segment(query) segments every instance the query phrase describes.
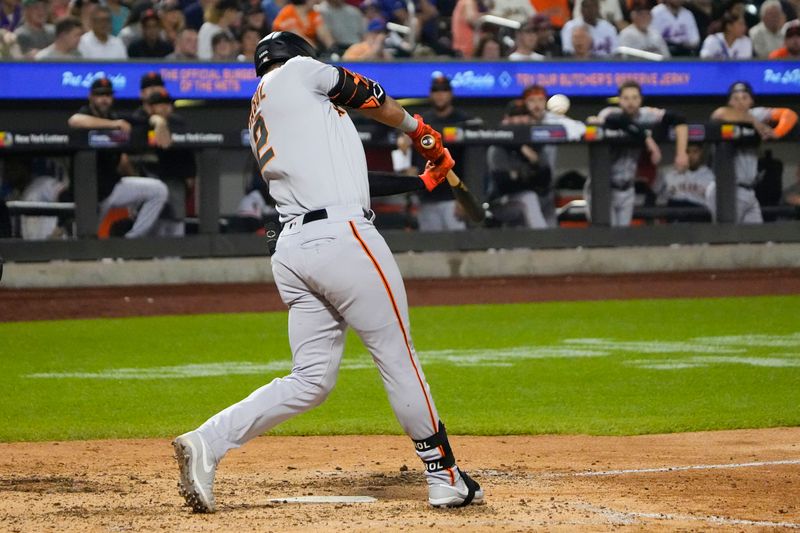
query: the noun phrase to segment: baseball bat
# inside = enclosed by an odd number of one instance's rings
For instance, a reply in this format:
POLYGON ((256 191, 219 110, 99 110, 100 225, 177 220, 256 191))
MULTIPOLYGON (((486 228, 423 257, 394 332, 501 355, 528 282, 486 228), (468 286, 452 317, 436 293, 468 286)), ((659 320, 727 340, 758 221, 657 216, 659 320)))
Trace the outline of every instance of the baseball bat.
MULTIPOLYGON (((483 222, 485 215, 485 211, 481 204, 454 171, 450 169, 446 177, 456 200, 461 206, 469 218, 474 222, 478 223, 483 222)), ((435 138, 431 135, 424 135, 420 141, 424 148, 431 148, 435 143, 435 138)))

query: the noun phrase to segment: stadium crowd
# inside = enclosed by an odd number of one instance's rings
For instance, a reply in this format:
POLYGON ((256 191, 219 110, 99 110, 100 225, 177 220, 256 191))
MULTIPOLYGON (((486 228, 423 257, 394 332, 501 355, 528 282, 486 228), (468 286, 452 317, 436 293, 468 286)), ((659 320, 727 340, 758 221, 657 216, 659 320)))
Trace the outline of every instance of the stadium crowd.
POLYGON ((800 0, 660 0, 574 0, 514 0, 0 0, 0 59, 36 60, 156 58, 185 61, 250 61, 257 41, 273 29, 300 33, 319 50, 322 57, 347 60, 385 60, 410 57, 450 57, 533 61, 556 57, 583 59, 618 57, 656 58, 696 56, 715 59, 800 58, 800 0))

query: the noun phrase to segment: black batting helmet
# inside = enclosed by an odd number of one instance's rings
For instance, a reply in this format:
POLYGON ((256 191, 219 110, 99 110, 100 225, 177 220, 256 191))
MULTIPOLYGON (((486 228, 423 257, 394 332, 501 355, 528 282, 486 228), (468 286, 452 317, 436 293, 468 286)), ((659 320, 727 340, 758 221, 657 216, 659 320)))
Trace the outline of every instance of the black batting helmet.
POLYGON ((256 72, 259 77, 263 76, 267 71, 269 66, 277 62, 281 62, 286 61, 296 56, 304 56, 316 58, 316 51, 314 47, 302 37, 291 32, 283 31, 277 31, 269 34, 259 41, 256 48, 254 56, 254 64, 256 72))

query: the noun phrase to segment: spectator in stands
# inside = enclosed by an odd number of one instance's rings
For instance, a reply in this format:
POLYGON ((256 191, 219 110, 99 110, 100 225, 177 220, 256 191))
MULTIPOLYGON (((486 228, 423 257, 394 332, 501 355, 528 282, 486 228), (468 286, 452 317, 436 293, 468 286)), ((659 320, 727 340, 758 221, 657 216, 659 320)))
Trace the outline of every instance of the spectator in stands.
POLYGON ((45 48, 54 42, 55 38, 55 30, 53 24, 47 24, 47 5, 45 0, 23 0, 23 15, 24 23, 17 28, 14 33, 16 34, 18 43, 22 52, 26 58, 32 58, 39 51, 45 48))
POLYGON ((128 56, 132 58, 163 58, 173 52, 173 46, 161 37, 162 28, 159 17, 155 10, 151 9, 143 13, 140 22, 142 30, 142 37, 133 41, 128 47, 128 56))
MULTIPOLYGON (((688 167, 682 171, 672 168, 664 174, 663 178, 655 188, 659 197, 659 202, 670 207, 700 207, 707 208, 706 201, 706 190, 715 181, 715 177, 711 169, 706 165, 703 144, 694 142, 687 145, 688 167)), ((698 216, 692 215, 673 217, 674 220, 690 222, 691 221, 706 221, 710 219, 710 213, 698 216)))
POLYGON ((240 26, 242 14, 239 4, 236 0, 219 0, 206 12, 205 17, 206 22, 203 24, 198 33, 198 58, 202 60, 208 60, 213 57, 212 42, 213 37, 219 33, 225 33, 232 42, 234 39, 234 30, 240 26))
MULTIPOLYGON (((100 221, 102 221, 112 207, 126 207, 138 211, 131 229, 125 235, 126 239, 146 236, 152 231, 168 196, 167 185, 156 179, 141 177, 134 177, 135 173, 127 154, 109 150, 97 151, 98 198, 100 202, 100 221)), ((88 103, 69 118, 68 123, 71 128, 86 129, 96 129, 105 128, 121 130, 126 136, 131 130, 130 123, 119 118, 113 110, 113 86, 107 78, 97 78, 91 86, 88 103)))
POLYGON ((110 34, 111 26, 111 14, 109 9, 104 6, 97 6, 92 13, 92 30, 82 35, 79 44, 79 50, 82 56, 87 59, 96 59, 119 60, 128 59, 127 51, 125 46, 120 38, 110 34))
POLYGON ((393 57, 390 51, 386 50, 384 45, 387 34, 386 29, 386 25, 380 18, 369 22, 367 29, 362 41, 354 44, 347 48, 342 57, 345 60, 350 61, 355 60, 374 61, 389 60, 393 57))
POLYGON ((68 60, 81 58, 78 46, 83 30, 81 23, 77 18, 68 16, 59 20, 55 25, 55 41, 49 46, 41 50, 34 56, 36 60, 68 60))
POLYGON ((217 0, 198 0, 192 2, 184 7, 183 10, 186 26, 198 31, 199 31, 205 21, 205 13, 209 12, 214 6, 217 0))
POLYGON ((161 23, 162 30, 161 37, 173 46, 177 42, 177 37, 181 30, 186 27, 185 18, 183 13, 177 0, 165 0, 159 5, 158 12, 161 23))
POLYGON ((243 19, 242 26, 257 29, 262 37, 266 35, 270 32, 271 24, 269 24, 263 9, 257 0, 253 4, 253 0, 250 0, 245 6, 243 12, 243 19))
POLYGON ((197 54, 198 42, 197 31, 188 27, 181 30, 178 34, 176 39, 174 52, 165 57, 169 60, 193 61, 198 59, 197 54))
POLYGON ((521 24, 525 23, 536 14, 534 8, 529 0, 494 0, 489 10, 489 14, 503 18, 512 20, 521 24))
POLYGON ((619 45, 635 49, 658 54, 666 58, 670 58, 670 53, 666 43, 659 33, 651 26, 652 18, 650 4, 649 0, 634 0, 630 10, 632 24, 631 24, 620 32, 619 41, 619 45))
POLYGON ((560 34, 555 31, 549 17, 542 14, 538 14, 533 17, 532 22, 537 34, 537 45, 535 51, 546 58, 555 57, 560 57, 564 55, 560 43, 560 34))
MULTIPOLYGON (((424 191, 419 194, 420 206, 418 215, 419 227, 420 231, 451 231, 467 229, 464 220, 457 215, 457 205, 447 183, 443 183, 430 192, 424 191)), ((429 95, 433 108, 422 113, 423 120, 433 128, 441 132, 445 126, 455 126, 482 122, 454 106, 452 89, 449 79, 440 74, 432 79, 429 95)), ((463 149, 450 145, 449 149, 456 162, 455 172, 463 177, 463 149)), ((420 161, 415 165, 419 168, 424 167, 424 162, 420 161)))
POLYGON ((272 31, 290 31, 303 37, 318 49, 328 49, 334 45, 333 38, 322 17, 313 7, 312 0, 292 0, 282 8, 273 22, 272 31))
POLYGON ((22 6, 20 0, 0 0, 0 30, 5 30, 13 33, 23 22, 22 6))
POLYGON ((482 37, 476 46, 475 53, 475 59, 493 60, 497 60, 503 57, 504 53, 503 47, 500 41, 496 37, 489 35, 482 37))
POLYGON ((17 42, 16 34, 10 31, 4 29, 0 29, 0 60, 6 60, 10 59, 14 60, 23 59, 23 54, 17 42))
POLYGON ((588 60, 595 59, 596 56, 593 50, 593 42, 590 30, 586 25, 578 24, 572 27, 571 32, 572 46, 573 50, 569 57, 579 60, 588 60))
POLYGON ((253 60, 256 47, 262 36, 261 31, 256 28, 246 26, 241 33, 239 41, 239 53, 237 56, 237 60, 243 62, 248 62, 253 60))
POLYGON ((582 15, 581 19, 573 19, 566 23, 561 31, 562 48, 565 54, 569 55, 573 53, 574 49, 572 41, 572 31, 575 26, 586 25, 591 35, 593 44, 592 53, 596 56, 608 56, 612 54, 617 47, 618 37, 616 28, 612 24, 605 20, 599 18, 599 5, 598 0, 584 0, 581 5, 581 11, 582 15))
POLYGON ((139 0, 132 5, 127 21, 117 36, 121 39, 127 48, 132 42, 142 37, 142 30, 140 22, 142 15, 148 10, 153 8, 151 0, 139 0))
MULTIPOLYGON (((763 140, 782 138, 793 129, 798 118, 795 112, 787 108, 754 107, 754 96, 752 88, 748 82, 739 81, 731 85, 727 105, 718 108, 711 114, 711 119, 715 121, 752 124, 763 140)), ((736 223, 763 223, 760 206, 754 190, 758 176, 758 146, 735 146, 733 165, 737 187, 736 194, 736 223)), ((716 218, 716 187, 713 183, 707 190, 706 201, 712 213, 716 218)))
POLYGON ((769 56, 770 59, 791 59, 796 60, 800 59, 800 22, 795 21, 786 24, 784 40, 784 46, 772 52, 769 56))
POLYGON ((669 47, 672 56, 690 56, 696 54, 700 41, 699 31, 695 19, 690 11, 683 6, 683 0, 662 0, 662 3, 652 9, 652 25, 661 35, 669 47))
POLYGON ((509 59, 515 61, 540 61, 544 59, 544 56, 536 52, 538 41, 538 35, 536 26, 532 17, 515 32, 515 47, 513 52, 509 55, 509 59))
POLYGON ((753 55, 752 43, 747 34, 747 27, 743 17, 730 13, 724 16, 722 24, 722 31, 708 36, 703 43, 700 54, 701 59, 734 60, 751 59, 753 55))
MULTIPOLYGON (((620 31, 628 25, 620 0, 599 0, 599 16, 612 24, 620 31)), ((575 0, 573 11, 573 18, 578 20, 582 19, 582 0, 575 0)))
POLYGON ((238 52, 238 45, 236 41, 225 32, 219 32, 212 37, 212 56, 210 60, 224 62, 237 60, 238 52))
POLYGON ((749 30, 749 36, 752 42, 753 46, 754 55, 761 58, 768 57, 770 53, 782 46, 783 42, 783 26, 786 22, 786 18, 784 14, 779 0, 768 0, 761 5, 760 12, 761 21, 749 30))
MULTIPOLYGON (((415 10, 413 15, 409 12, 406 2, 395 0, 378 0, 384 20, 388 22, 394 22, 415 29, 414 41, 418 43, 433 44, 437 38, 439 13, 433 0, 413 0, 415 10)), ((388 40, 391 41, 391 35, 388 40)))
POLYGON ((130 11, 128 7, 119 0, 106 0, 106 6, 110 9, 112 20, 112 26, 111 31, 112 35, 118 36, 125 24, 129 16, 130 11))
POLYGON ((175 112, 171 97, 164 87, 154 87, 145 100, 142 108, 143 113, 131 119, 134 135, 144 135, 146 131, 152 130, 155 158, 141 157, 138 164, 138 171, 142 175, 158 179, 166 184, 169 190, 169 200, 161 215, 155 230, 159 236, 180 236, 184 234, 185 205, 187 184, 194 181, 197 172, 194 154, 192 150, 172 147, 172 132, 185 130, 185 120, 175 112))
POLYGON ((361 41, 365 32, 366 22, 360 10, 342 0, 325 0, 318 6, 318 10, 321 14, 325 25, 329 29, 334 43, 334 50, 338 53, 342 53, 353 45, 361 41))
MULTIPOLYGON (((632 219, 635 197, 634 181, 638 162, 644 149, 653 165, 657 166, 661 159, 661 150, 650 134, 647 128, 657 126, 666 127, 674 124, 676 144, 674 165, 677 171, 684 171, 688 166, 687 146, 688 142, 688 128, 684 119, 664 109, 642 106, 641 86, 635 81, 629 80, 621 84, 618 91, 619 106, 606 107, 595 117, 590 117, 587 122, 602 124, 607 128, 621 130, 627 133, 634 143, 614 145, 610 147, 612 160, 609 175, 611 190, 611 206, 610 221, 612 226, 628 226, 632 219)), ((584 189, 584 195, 587 202, 587 214, 591 212, 591 180, 587 180, 584 189)))
POLYGON ((480 24, 480 18, 489 10, 483 0, 458 0, 455 5, 452 16, 451 29, 453 41, 453 48, 460 53, 462 57, 469 58, 473 57, 474 47, 477 41, 476 34, 476 30, 480 24))

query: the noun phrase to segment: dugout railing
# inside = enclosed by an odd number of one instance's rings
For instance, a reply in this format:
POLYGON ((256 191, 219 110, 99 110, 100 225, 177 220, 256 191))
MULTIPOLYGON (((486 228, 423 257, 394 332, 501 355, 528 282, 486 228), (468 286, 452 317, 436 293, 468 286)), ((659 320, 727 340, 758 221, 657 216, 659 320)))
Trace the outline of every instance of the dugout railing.
MULTIPOLYGON (((485 149, 490 144, 547 144, 584 143, 588 149, 592 199, 592 224, 585 228, 553 228, 537 230, 472 228, 464 232, 411 232, 396 230, 382 231, 394 252, 472 250, 507 248, 557 248, 635 246, 659 246, 677 244, 760 242, 800 242, 800 223, 793 208, 778 208, 777 214, 795 219, 756 225, 735 225, 736 186, 732 165, 736 146, 759 143, 756 132, 747 125, 710 123, 690 125, 690 140, 713 144, 713 165, 717 183, 717 223, 658 224, 630 227, 609 227, 611 190, 608 178, 611 144, 632 142, 624 133, 591 125, 581 140, 570 140, 562 126, 464 127, 445 128, 446 144, 463 147, 464 179, 475 193, 481 196, 485 175, 485 149)), ((0 239, 0 255, 10 261, 83 260, 105 258, 206 257, 252 256, 265 254, 263 238, 253 234, 220 233, 220 154, 222 150, 249 150, 246 131, 216 132, 183 132, 173 134, 173 148, 195 149, 198 160, 198 233, 178 238, 96 239, 98 220, 96 160, 96 150, 142 151, 150 149, 146 139, 121 139, 102 130, 6 132, 0 155, 24 152, 67 155, 73 161, 75 239, 31 242, 19 239, 0 239)), ((377 126, 358 126, 364 146, 390 149, 395 143, 395 132, 377 126)), ((53 206, 19 203, 10 205, 11 212, 46 215, 70 210, 70 205, 53 206)), ((635 216, 667 222, 676 211, 665 208, 637 208, 635 216)), ((788 142, 798 142, 793 136, 788 142)))

